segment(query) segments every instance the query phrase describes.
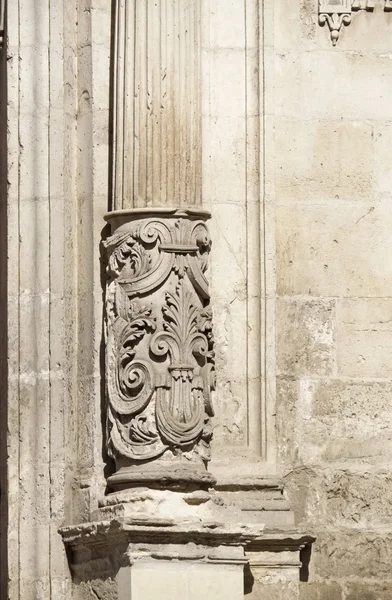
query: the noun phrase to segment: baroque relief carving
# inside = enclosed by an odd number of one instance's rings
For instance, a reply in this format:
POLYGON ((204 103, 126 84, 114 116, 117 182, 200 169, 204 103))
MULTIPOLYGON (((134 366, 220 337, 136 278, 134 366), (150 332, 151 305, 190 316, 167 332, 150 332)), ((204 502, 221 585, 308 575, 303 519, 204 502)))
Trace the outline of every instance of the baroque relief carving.
POLYGON ((351 24, 353 12, 362 10, 373 11, 375 4, 375 0, 319 0, 319 23, 322 27, 327 23, 329 28, 332 42, 334 46, 337 45, 343 25, 347 26, 351 24))
MULTIPOLYGON (((198 469, 209 460, 212 433, 210 419, 213 414, 211 391, 214 387, 214 355, 210 298, 206 273, 211 242, 205 221, 206 212, 168 210, 153 216, 145 216, 139 211, 119 225, 105 244, 108 254, 108 279, 106 304, 107 326, 108 444, 109 452, 120 468, 132 468, 135 473, 139 466, 163 456, 172 461, 186 459, 186 467, 198 469)), ((115 217, 117 213, 110 213, 109 219, 115 217)))

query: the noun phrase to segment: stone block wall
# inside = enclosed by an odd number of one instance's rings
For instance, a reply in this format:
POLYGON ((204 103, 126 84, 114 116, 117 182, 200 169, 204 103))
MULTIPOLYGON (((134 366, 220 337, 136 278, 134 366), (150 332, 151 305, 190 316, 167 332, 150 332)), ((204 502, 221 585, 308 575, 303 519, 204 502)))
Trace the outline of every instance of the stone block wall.
POLYGON ((317 537, 310 560, 310 580, 300 586, 302 600, 384 600, 392 596, 392 580, 389 564, 392 551, 392 493, 390 469, 392 450, 392 359, 392 299, 391 224, 392 176, 386 149, 391 143, 392 106, 390 102, 392 17, 378 1, 373 12, 359 11, 342 31, 336 47, 331 42, 328 27, 318 26, 316 1, 276 1, 274 22, 275 124, 276 278, 277 296, 276 315, 277 420, 278 454, 289 498, 296 513, 297 524, 314 530, 317 537))

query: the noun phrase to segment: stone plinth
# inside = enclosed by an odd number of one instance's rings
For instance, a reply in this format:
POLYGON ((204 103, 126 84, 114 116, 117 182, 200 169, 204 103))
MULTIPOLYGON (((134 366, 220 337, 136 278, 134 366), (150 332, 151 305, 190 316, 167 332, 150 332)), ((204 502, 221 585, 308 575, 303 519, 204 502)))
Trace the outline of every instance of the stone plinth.
POLYGON ((153 600, 157 598, 171 600, 195 600, 201 597, 206 600, 214 600, 221 596, 229 600, 243 600, 244 567, 247 563, 244 547, 252 539, 261 535, 263 529, 262 525, 252 528, 236 523, 234 513, 226 509, 215 495, 202 492, 194 493, 185 493, 146 489, 129 491, 108 495, 94 516, 96 521, 75 527, 64 528, 61 532, 70 552, 73 577, 80 598, 84 599, 90 588, 106 593, 119 600, 153 600))
POLYGON ((286 599, 298 598, 299 589, 300 553, 315 538, 292 531, 265 530, 263 524, 246 524, 244 515, 235 505, 226 505, 220 494, 213 492, 179 492, 144 488, 110 494, 101 501, 100 506, 92 515, 93 522, 61 529, 61 533, 68 549, 77 598, 84 600, 91 597, 91 590, 103 597, 108 594, 117 600, 154 600, 158 597, 170 600, 214 600, 221 598, 232 600, 243 600, 244 594, 251 594, 249 598, 265 598, 261 594, 280 590, 288 594, 286 599))

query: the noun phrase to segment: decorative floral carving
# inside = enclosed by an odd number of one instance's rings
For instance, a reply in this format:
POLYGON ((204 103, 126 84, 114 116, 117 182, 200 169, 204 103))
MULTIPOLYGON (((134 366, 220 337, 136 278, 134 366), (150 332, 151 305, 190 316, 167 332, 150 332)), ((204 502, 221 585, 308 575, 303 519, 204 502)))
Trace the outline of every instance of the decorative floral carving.
POLYGON ((108 267, 108 273, 115 277, 126 270, 129 271, 129 276, 138 277, 147 271, 151 261, 151 257, 146 251, 144 247, 139 243, 135 237, 131 236, 127 233, 123 233, 110 239, 110 243, 106 243, 107 247, 114 246, 112 253, 111 251, 108 267))
POLYGON ((327 23, 331 33, 331 40, 334 46, 337 44, 343 25, 350 25, 352 18, 352 0, 319 0, 319 23, 322 27, 327 23))
POLYGON ((159 357, 170 356, 170 365, 168 369, 172 378, 169 385, 159 386, 156 403, 156 412, 158 429, 164 440, 175 447, 185 448, 194 443, 200 438, 204 424, 205 402, 203 396, 198 393, 200 389, 204 392, 204 387, 199 377, 194 376, 199 362, 206 363, 208 351, 208 340, 198 327, 200 310, 193 302, 193 293, 186 289, 186 283, 181 279, 174 295, 167 292, 166 297, 166 305, 162 309, 164 317, 163 331, 157 332, 152 338, 150 347, 153 354, 159 357))
POLYGON ((132 220, 121 225, 107 241, 105 245, 108 252, 107 321, 108 442, 111 455, 123 465, 126 458, 130 466, 154 459, 168 451, 173 456, 186 455, 189 463, 195 455, 205 461, 209 459, 209 446, 212 435, 210 418, 213 414, 211 391, 214 387, 214 359, 212 325, 212 314, 209 304, 209 292, 206 274, 211 241, 204 219, 183 212, 165 217, 149 217, 132 220))
POLYGON ((353 11, 358 11, 362 10, 373 11, 375 4, 375 0, 319 0, 319 25, 324 26, 327 22, 331 36, 331 40, 334 46, 336 45, 339 39, 341 31, 344 25, 348 26, 352 21, 352 15, 353 11))

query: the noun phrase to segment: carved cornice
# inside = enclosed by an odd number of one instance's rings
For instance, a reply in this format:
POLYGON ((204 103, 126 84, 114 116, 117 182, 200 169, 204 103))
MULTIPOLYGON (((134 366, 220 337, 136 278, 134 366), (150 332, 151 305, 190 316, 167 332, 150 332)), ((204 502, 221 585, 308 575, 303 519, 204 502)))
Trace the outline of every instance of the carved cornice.
MULTIPOLYGON (((145 517, 135 518, 121 518, 85 523, 75 526, 62 527, 59 531, 63 538, 65 544, 74 550, 88 547, 117 546, 142 543, 152 543, 155 547, 160 544, 194 544, 217 548, 221 545, 227 547, 243 547, 248 551, 254 553, 270 552, 299 551, 306 546, 313 544, 316 538, 313 534, 301 532, 297 530, 265 530, 263 525, 258 524, 226 523, 215 521, 204 522, 199 520, 188 520, 183 523, 175 519, 149 518, 145 517)), ((218 562, 209 549, 203 556, 199 552, 198 560, 218 562)), ((241 562, 262 562, 254 555, 245 557, 241 562)), ((261 564, 268 564, 265 557, 261 564)), ((285 561, 292 567, 292 561, 285 561)), ((191 555, 190 559, 194 561, 195 557, 191 555)))
MULTIPOLYGON (((331 41, 335 47, 339 39, 342 28, 351 24, 354 12, 363 10, 371 12, 375 9, 375 0, 319 0, 319 23, 321 26, 328 25, 330 31, 331 41)), ((392 10, 391 0, 385 0, 385 11, 392 10)))
POLYGON ((169 543, 174 544, 183 542, 210 545, 242 546, 262 540, 263 530, 263 525, 227 524, 216 522, 208 522, 204 523, 199 520, 189 520, 185 523, 178 522, 176 519, 142 518, 118 518, 114 520, 86 523, 75 526, 61 528, 60 532, 66 544, 74 548, 81 546, 95 546, 103 543, 114 544, 125 543, 150 542, 156 545, 162 543, 169 543))
POLYGON ((146 482, 149 478, 168 482, 176 470, 181 480, 197 481, 194 471, 200 471, 200 483, 211 484, 212 479, 202 467, 210 458, 210 442, 212 435, 210 419, 213 415, 211 391, 214 387, 214 354, 209 290, 206 273, 211 242, 205 221, 205 212, 175 211, 158 211, 155 217, 151 213, 109 213, 115 224, 112 235, 105 243, 108 256, 108 278, 106 304, 107 332, 108 450, 118 466, 118 472, 108 480, 111 485, 124 484, 124 480, 146 482), (171 464, 168 473, 153 464, 158 458, 171 464))

